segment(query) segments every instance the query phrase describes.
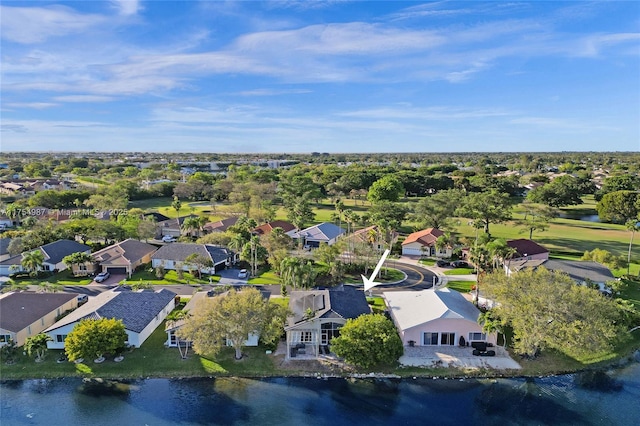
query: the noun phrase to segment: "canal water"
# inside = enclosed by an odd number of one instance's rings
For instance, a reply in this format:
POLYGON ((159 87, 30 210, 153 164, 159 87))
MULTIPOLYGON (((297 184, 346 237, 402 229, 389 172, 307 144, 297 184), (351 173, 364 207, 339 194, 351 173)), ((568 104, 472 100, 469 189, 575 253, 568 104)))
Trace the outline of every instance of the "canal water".
POLYGON ((1 426, 24 425, 287 425, 483 425, 640 425, 640 364, 636 363, 595 380, 576 375, 529 379, 464 380, 424 379, 357 379, 274 378, 264 379, 222 378, 194 379, 150 379, 121 382, 88 382, 77 379, 7 381, 0 383, 1 410, 0 421, 1 426))

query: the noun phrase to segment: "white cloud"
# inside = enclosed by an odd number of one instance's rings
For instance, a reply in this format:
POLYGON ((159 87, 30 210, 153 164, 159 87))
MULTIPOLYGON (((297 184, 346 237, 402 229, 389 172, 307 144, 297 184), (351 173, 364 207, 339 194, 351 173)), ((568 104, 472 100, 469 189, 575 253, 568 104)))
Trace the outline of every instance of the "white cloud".
POLYGON ((81 14, 68 7, 56 5, 42 7, 22 7, 0 6, 0 22, 2 27, 1 38, 23 44, 31 44, 41 42, 51 37, 80 33, 100 23, 105 22, 106 18, 102 16, 93 14, 81 14))
POLYGON ((140 9, 140 4, 139 0, 112 0, 112 3, 116 9, 118 9, 120 15, 127 16, 136 15, 140 9))
POLYGON ((115 100, 115 98, 110 96, 83 95, 67 95, 61 96, 54 97, 54 100, 62 102, 82 103, 87 102, 91 103, 94 102, 109 102, 115 100))

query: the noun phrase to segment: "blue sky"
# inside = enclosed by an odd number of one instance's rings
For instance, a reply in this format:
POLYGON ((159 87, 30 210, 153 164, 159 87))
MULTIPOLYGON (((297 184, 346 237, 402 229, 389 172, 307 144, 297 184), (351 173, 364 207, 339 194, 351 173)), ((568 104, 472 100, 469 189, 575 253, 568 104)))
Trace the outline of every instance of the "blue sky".
POLYGON ((464 2, 282 1, 278 2, 220 1, 99 1, 1 1, 1 150, 15 151, 313 152, 640 151, 640 2, 464 2))

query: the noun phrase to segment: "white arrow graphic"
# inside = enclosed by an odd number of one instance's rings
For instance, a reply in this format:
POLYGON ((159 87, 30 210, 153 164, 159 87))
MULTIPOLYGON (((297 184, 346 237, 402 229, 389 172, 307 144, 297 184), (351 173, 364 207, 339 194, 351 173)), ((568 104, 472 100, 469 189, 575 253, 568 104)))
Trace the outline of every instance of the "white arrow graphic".
POLYGON ((368 278, 363 275, 361 275, 364 285, 364 290, 365 292, 371 288, 379 284, 373 281, 379 272, 387 256, 389 255, 390 251, 389 249, 386 249, 378 263, 375 268, 370 278, 368 278))

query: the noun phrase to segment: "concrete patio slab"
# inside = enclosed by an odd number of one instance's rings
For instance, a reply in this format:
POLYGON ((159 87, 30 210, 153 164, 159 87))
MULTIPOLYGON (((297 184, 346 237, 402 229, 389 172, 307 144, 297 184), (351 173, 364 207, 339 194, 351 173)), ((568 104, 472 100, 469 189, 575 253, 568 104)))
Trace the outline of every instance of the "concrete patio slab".
POLYGON ((521 366, 509 356, 508 352, 503 347, 497 347, 491 348, 497 352, 495 357, 476 356, 472 355, 472 348, 468 347, 460 348, 461 347, 424 346, 420 347, 405 347, 405 353, 399 360, 400 364, 404 366, 427 367, 452 367, 470 369, 479 369, 483 368, 500 370, 517 369, 521 369, 521 366))

